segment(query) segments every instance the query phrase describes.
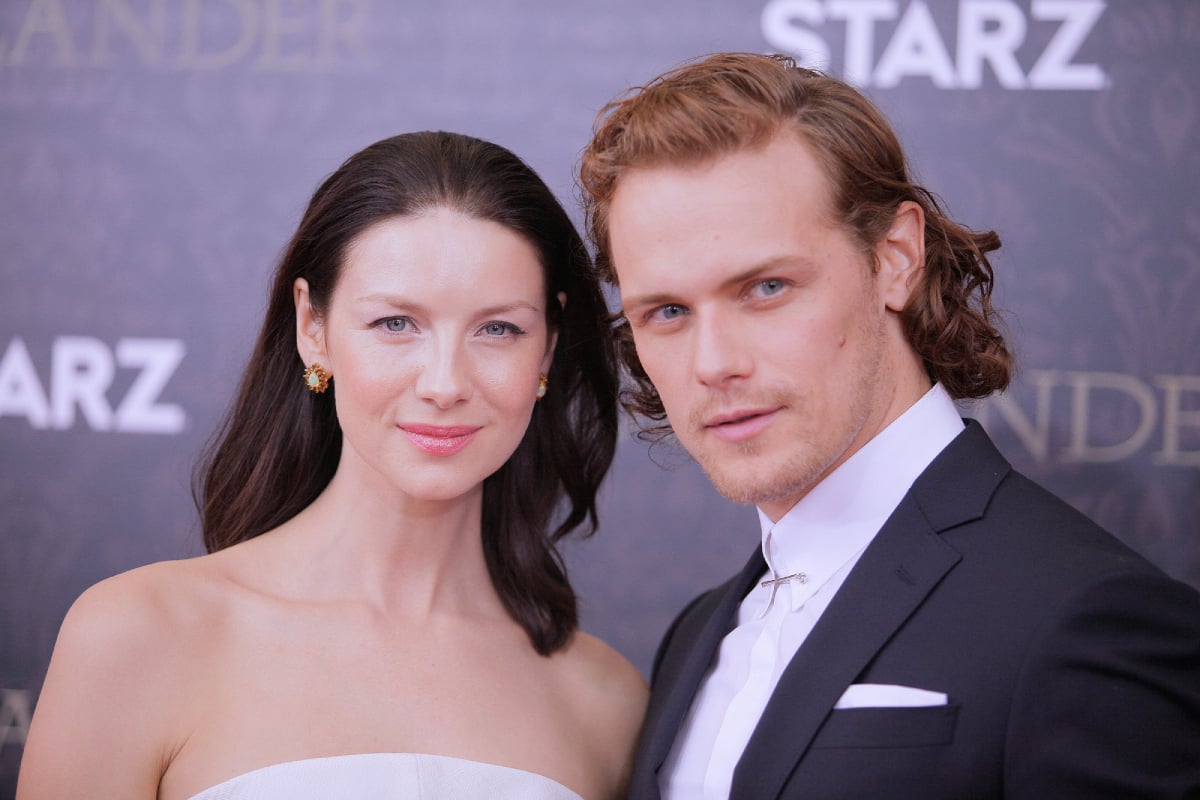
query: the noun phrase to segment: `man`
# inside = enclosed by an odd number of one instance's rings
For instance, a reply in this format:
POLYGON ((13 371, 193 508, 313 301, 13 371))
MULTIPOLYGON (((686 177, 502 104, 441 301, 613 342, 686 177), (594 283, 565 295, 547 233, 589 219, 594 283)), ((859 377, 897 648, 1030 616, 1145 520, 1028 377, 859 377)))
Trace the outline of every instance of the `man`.
POLYGON ((693 601, 676 619, 660 648, 630 796, 637 798, 1079 798, 1200 797, 1200 594, 1166 576, 1081 515, 1010 468, 977 423, 960 420, 952 399, 983 397, 1008 385, 1012 359, 993 323, 989 253, 1000 245, 995 233, 974 233, 950 221, 930 194, 910 181, 901 147, 883 117, 853 88, 778 57, 724 53, 678 68, 606 108, 581 163, 586 212, 601 267, 620 289, 626 325, 620 332, 635 390, 629 406, 676 436, 727 498, 759 506, 763 545, 737 577, 693 601))

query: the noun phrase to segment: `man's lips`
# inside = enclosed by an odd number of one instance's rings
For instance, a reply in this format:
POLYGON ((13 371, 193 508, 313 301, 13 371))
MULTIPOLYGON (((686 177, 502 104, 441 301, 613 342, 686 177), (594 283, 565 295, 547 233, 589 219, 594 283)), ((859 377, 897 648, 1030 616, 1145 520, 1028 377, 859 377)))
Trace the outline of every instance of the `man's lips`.
POLYGON ((413 423, 405 423, 398 426, 402 431, 418 449, 430 455, 447 456, 458 452, 469 444, 480 427, 460 425, 456 426, 441 426, 413 423))
POLYGON ((759 434, 771 424, 780 410, 780 406, 757 409, 742 409, 715 415, 706 419, 703 426, 706 431, 725 441, 736 442, 747 440, 759 434))

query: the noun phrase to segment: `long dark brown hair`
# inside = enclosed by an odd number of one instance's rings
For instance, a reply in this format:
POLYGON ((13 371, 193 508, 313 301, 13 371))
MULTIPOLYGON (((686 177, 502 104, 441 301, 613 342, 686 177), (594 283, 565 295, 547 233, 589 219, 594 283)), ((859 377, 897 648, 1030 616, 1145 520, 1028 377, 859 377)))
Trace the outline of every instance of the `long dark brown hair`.
MULTIPOLYGON (((912 181, 901 145, 885 118, 861 93, 842 81, 796 65, 790 57, 724 52, 682 65, 607 105, 598 115, 594 136, 581 158, 580 180, 589 233, 597 249, 597 266, 608 281, 618 282, 609 251, 608 209, 620 178, 629 169, 701 162, 727 153, 763 146, 785 126, 797 132, 819 158, 832 189, 835 215, 869 256, 890 227, 900 204, 908 200, 919 204, 925 213, 926 262, 901 318, 909 342, 922 359, 928 375, 956 398, 981 398, 1007 387, 1014 364, 991 305, 993 273, 987 254, 1001 247, 995 231, 972 231, 950 220, 934 195, 912 181)), ((616 328, 622 360, 633 382, 622 398, 627 409, 654 422, 643 433, 652 440, 671 433, 661 401, 639 362, 627 323, 616 328)))
POLYGON ((550 392, 536 405, 525 436, 506 464, 484 481, 482 535, 488 571, 508 612, 527 632, 536 651, 546 656, 564 645, 577 627, 576 599, 555 544, 581 525, 588 536, 597 525, 595 494, 613 459, 617 426, 617 369, 604 298, 582 239, 553 193, 528 165, 503 147, 464 135, 423 131, 385 139, 353 155, 317 189, 276 270, 265 320, 232 406, 197 469, 193 492, 201 517, 205 547, 212 552, 254 537, 282 524, 310 504, 327 487, 339 463, 343 436, 335 414, 336 378, 325 394, 310 393, 302 383, 303 364, 297 352, 293 283, 300 277, 307 279, 313 312, 322 317, 337 283, 347 248, 363 230, 380 221, 445 208, 502 225, 522 236, 538 253, 545 280, 547 323, 559 334, 549 374, 550 392), (567 296, 565 308, 556 297, 560 292, 567 296))

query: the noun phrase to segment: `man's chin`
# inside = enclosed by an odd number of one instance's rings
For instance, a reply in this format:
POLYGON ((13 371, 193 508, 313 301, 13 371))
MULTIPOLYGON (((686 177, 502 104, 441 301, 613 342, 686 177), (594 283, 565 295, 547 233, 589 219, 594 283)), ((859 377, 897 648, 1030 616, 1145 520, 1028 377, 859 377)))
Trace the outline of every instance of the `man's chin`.
POLYGON ((710 463, 697 459, 715 489, 725 498, 736 503, 749 505, 790 507, 816 483, 820 476, 820 470, 798 468, 796 464, 775 464, 749 463, 726 459, 721 461, 721 468, 713 468, 710 463))
POLYGON ((776 482, 766 478, 757 481, 754 476, 743 473, 738 475, 716 475, 706 469, 706 474, 716 490, 725 498, 735 503, 760 506, 766 503, 774 503, 782 501, 800 491, 793 482, 776 482))

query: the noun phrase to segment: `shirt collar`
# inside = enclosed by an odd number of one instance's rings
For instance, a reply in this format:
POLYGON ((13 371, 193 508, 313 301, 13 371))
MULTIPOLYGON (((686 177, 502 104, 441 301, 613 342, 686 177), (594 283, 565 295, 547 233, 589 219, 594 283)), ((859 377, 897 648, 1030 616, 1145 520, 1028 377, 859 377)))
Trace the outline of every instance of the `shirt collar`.
POLYGON ((789 581, 792 610, 798 609, 839 569, 864 550, 901 501, 911 485, 940 452, 963 430, 963 423, 948 393, 937 383, 923 397, 821 481, 775 524, 759 509, 763 554, 772 578, 804 572, 806 582, 789 581))

